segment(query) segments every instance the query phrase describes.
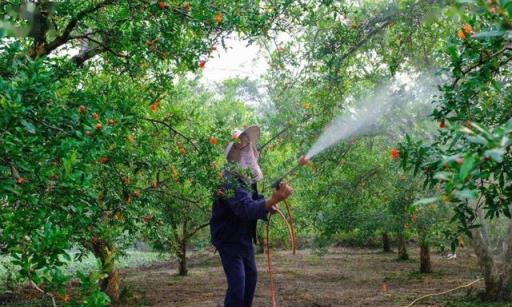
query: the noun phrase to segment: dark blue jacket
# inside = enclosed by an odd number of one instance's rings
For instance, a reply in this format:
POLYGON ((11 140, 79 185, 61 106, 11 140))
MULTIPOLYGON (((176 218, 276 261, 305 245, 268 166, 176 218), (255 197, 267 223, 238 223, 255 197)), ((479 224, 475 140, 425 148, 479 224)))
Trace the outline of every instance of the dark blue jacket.
MULTIPOLYGON (((226 183, 224 187, 225 197, 216 197, 213 204, 210 222, 210 227, 212 242, 215 247, 219 250, 224 244, 237 245, 243 247, 252 248, 252 240, 256 240, 256 229, 257 219, 266 219, 267 211, 265 207, 265 200, 263 196, 258 194, 256 184, 249 185, 239 178, 237 187, 233 187, 226 183)), ((228 177, 227 172, 224 177, 228 177)))

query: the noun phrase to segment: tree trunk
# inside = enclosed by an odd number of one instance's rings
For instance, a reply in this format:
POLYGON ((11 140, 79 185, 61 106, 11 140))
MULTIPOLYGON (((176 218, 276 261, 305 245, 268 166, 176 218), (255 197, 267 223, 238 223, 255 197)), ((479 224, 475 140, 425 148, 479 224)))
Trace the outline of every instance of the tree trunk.
POLYGON ((408 260, 409 258, 406 247, 406 242, 404 237, 402 233, 399 233, 398 238, 398 259, 401 260, 408 260))
POLYGON ((188 241, 187 232, 187 219, 185 218, 182 223, 182 231, 181 236, 177 234, 178 242, 178 251, 177 253, 179 265, 179 272, 178 272, 180 276, 186 276, 188 272, 187 268, 186 255, 187 239, 188 241))
POLYGON ((117 303, 119 301, 120 295, 120 278, 119 271, 117 268, 113 268, 108 274, 107 278, 103 279, 101 283, 101 287, 102 291, 106 293, 111 299, 112 304, 113 303, 117 303))
POLYGON ((422 243, 420 245, 420 272, 423 273, 431 273, 432 271, 431 261, 430 256, 430 249, 428 244, 422 243))
POLYGON ((181 242, 180 247, 180 251, 178 252, 179 270, 179 275, 182 276, 186 276, 188 272, 187 268, 186 253, 186 242, 181 242))
POLYGON ((111 246, 104 241, 100 239, 96 239, 93 243, 93 252, 96 258, 100 260, 102 273, 106 274, 108 276, 100 281, 100 286, 101 290, 107 294, 110 298, 113 305, 119 301, 120 291, 120 277, 118 269, 116 268, 115 257, 115 248, 111 246))
MULTIPOLYGON (((484 278, 485 288, 484 299, 491 301, 509 300, 511 296, 512 284, 512 276, 511 263, 512 259, 508 258, 502 268, 494 259, 480 229, 472 230, 472 238, 471 242, 478 259, 478 262, 484 278)), ((512 224, 510 225, 507 241, 512 241, 512 224)), ((506 256, 512 255, 512 250, 510 247, 507 251, 506 256)))
POLYGON ((391 252, 390 243, 390 241, 389 236, 387 232, 384 232, 382 235, 383 251, 386 252, 391 252))

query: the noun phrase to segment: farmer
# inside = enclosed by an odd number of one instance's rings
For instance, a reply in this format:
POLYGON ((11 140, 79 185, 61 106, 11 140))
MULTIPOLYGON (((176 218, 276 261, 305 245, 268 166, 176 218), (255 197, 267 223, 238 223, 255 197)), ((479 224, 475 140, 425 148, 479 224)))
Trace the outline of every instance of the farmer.
POLYGON ((257 219, 266 219, 267 213, 273 213, 276 205, 288 197, 292 192, 290 187, 286 184, 282 184, 278 190, 274 190, 270 198, 266 199, 257 192, 256 182, 263 180, 263 175, 258 163, 259 154, 256 148, 259 140, 260 130, 258 126, 251 126, 235 136, 240 142, 231 143, 226 147, 225 154, 227 161, 238 165, 242 172, 228 171, 224 172, 225 184, 222 190, 223 196, 216 198, 213 205, 210 223, 212 242, 219 252, 222 263, 227 280, 228 286, 224 302, 225 307, 246 307, 251 306, 257 281, 257 271, 254 254, 253 243, 256 239, 256 227, 257 219), (248 177, 242 173, 249 173, 248 177))

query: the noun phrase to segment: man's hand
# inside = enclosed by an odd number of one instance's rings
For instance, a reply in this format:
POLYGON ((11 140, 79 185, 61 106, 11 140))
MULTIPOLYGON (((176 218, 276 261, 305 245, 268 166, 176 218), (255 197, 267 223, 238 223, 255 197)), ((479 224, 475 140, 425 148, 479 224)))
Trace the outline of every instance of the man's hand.
POLYGON ((277 190, 273 190, 272 197, 267 200, 265 205, 267 210, 272 212, 274 211, 273 207, 278 203, 286 199, 292 194, 292 190, 290 186, 286 183, 282 183, 277 190))

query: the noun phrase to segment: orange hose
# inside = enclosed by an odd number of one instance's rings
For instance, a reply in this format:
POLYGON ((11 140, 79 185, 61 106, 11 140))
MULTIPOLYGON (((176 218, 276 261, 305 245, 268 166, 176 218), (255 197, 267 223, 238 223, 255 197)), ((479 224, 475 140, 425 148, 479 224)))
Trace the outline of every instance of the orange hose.
POLYGON ((290 243, 292 250, 295 250, 293 229, 290 224, 288 220, 279 208, 275 207, 274 208, 274 209, 284 221, 288 229, 290 243))
POLYGON ((296 253, 296 240, 295 236, 294 229, 293 219, 291 211, 290 206, 287 200, 285 199, 284 201, 288 215, 288 219, 291 231, 291 235, 292 239, 291 243, 292 245, 292 254, 295 255, 296 253))
MULTIPOLYGON (((267 256, 268 270, 270 281, 270 287, 272 307, 277 307, 274 281, 274 277, 272 267, 272 262, 270 250, 270 226, 271 216, 269 216, 267 225, 266 226, 266 239, 265 244, 266 252, 267 256)), ((278 207, 274 206, 273 208, 279 215, 283 220, 287 226, 293 255, 295 255, 296 251, 296 245, 294 229, 293 224, 293 220, 289 204, 285 199, 286 211, 287 209, 288 218, 286 218, 282 211, 278 207)))

